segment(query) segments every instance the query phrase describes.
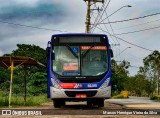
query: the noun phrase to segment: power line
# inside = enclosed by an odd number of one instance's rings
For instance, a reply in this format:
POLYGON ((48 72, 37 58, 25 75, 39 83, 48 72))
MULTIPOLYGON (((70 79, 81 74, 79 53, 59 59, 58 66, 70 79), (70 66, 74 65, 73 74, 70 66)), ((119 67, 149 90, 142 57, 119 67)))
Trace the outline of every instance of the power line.
POLYGON ((111 33, 104 31, 106 30, 103 30, 98 27, 97 28, 103 31, 116 38, 124 42, 139 48, 149 51, 153 52, 154 51, 141 46, 135 44, 127 41, 114 35, 110 34, 111 33))
POLYGON ((100 14, 100 17, 98 14, 97 18, 94 23, 92 27, 91 26, 91 30, 93 28, 92 32, 94 32, 95 29, 98 24, 98 23, 102 17, 109 4, 111 0, 109 0, 108 3, 107 2, 107 0, 103 7, 105 6, 106 2, 108 4, 106 6, 103 10, 102 14, 100 14))
POLYGON ((13 25, 24 27, 28 27, 31 28, 45 30, 54 31, 63 32, 67 32, 65 31, 57 30, 46 28, 38 27, 34 26, 26 25, 15 23, 3 21, 0 20, 1 24, 2 23, 13 25))
MULTIPOLYGON (((120 44, 117 38, 115 38, 118 43, 119 49, 118 47, 118 51, 117 51, 117 47, 116 49, 116 53, 117 52, 119 51, 120 54, 120 45, 120 44)), ((109 24, 112 31, 113 35, 115 35, 115 33, 111 24, 109 24)), ((107 12, 105 10, 106 17, 107 15, 108 22, 110 22, 107 12)), ((106 24, 103 25, 106 27, 106 24)))
MULTIPOLYGON (((112 37, 113 36, 110 36, 115 44, 112 45, 117 45, 117 44, 112 37)), ((108 33, 109 31, 106 25, 104 25, 106 30, 107 30, 108 33)), ((99 27, 100 28, 103 30, 100 24, 99 27)), ((93 16, 95 19, 94 15, 93 16)), ((112 43, 112 42, 111 41, 111 43, 112 43)))
MULTIPOLYGON (((141 46, 135 44, 127 41, 121 38, 118 37, 116 38, 122 41, 132 45, 145 50, 153 52, 153 50, 148 49, 141 46)), ((114 37, 116 37, 115 35, 114 37)))
POLYGON ((160 13, 155 13, 153 14, 152 14, 140 17, 133 18, 124 20, 116 21, 105 23, 96 23, 99 24, 104 24, 115 23, 119 23, 129 21, 140 19, 152 16, 159 15, 160 13))
MULTIPOLYGON (((112 31, 113 35, 115 35, 115 33, 111 24, 109 24, 112 31)), ((105 10, 106 17, 107 15, 108 22, 110 22, 109 19, 107 12, 105 10)), ((115 38, 118 43, 119 44, 120 44, 118 40, 116 39, 118 38, 115 38)), ((106 28, 105 24, 104 25, 106 28)))
POLYGON ((117 35, 121 35, 128 34, 141 32, 149 30, 151 30, 155 29, 160 28, 160 26, 156 26, 158 27, 154 27, 146 29, 139 30, 135 31, 122 33, 118 34, 114 34, 117 35))
MULTIPOLYGON (((99 18, 99 16, 100 18, 103 14, 101 16, 101 12, 99 12, 97 16, 91 29, 92 29, 95 24, 99 18)), ((105 5, 107 2, 107 0, 106 0, 104 4, 102 5, 101 9, 104 9, 105 5)))
POLYGON ((160 19, 156 19, 158 20, 154 20, 143 23, 130 26, 126 27, 122 27, 117 29, 113 29, 116 30, 126 29, 129 28, 139 26, 151 23, 155 22, 160 21, 160 19))

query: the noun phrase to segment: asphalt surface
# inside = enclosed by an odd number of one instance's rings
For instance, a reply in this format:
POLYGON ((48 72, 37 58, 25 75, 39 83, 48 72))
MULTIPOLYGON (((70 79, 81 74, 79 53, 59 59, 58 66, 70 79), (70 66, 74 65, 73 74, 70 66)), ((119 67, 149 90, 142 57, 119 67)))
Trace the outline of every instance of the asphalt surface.
MULTIPOLYGON (((148 99, 150 98, 140 97, 131 97, 128 99, 109 99, 105 100, 105 105, 103 108, 99 108, 96 106, 92 108, 88 108, 86 104, 86 102, 67 102, 65 106, 61 108, 54 108, 52 102, 42 104, 41 106, 27 107, 21 107, 9 109, 7 108, 4 109, 9 110, 21 111, 31 111, 37 110, 35 111, 41 111, 41 113, 39 113, 43 115, 33 116, 34 115, 27 116, 29 115, 23 116, 14 114, 13 116, 0 115, 0 118, 18 118, 16 117, 23 118, 33 118, 31 117, 38 118, 129 118, 160 118, 160 102, 156 102, 151 100, 148 99), (159 113, 158 115, 156 114, 159 113)), ((2 109, 0 109, 0 114, 2 113, 2 109)))
POLYGON ((106 101, 107 103, 111 103, 123 105, 127 108, 131 108, 138 109, 136 108, 141 109, 160 109, 160 102, 158 102, 151 100, 147 97, 136 97, 130 96, 129 99, 107 99, 106 101))

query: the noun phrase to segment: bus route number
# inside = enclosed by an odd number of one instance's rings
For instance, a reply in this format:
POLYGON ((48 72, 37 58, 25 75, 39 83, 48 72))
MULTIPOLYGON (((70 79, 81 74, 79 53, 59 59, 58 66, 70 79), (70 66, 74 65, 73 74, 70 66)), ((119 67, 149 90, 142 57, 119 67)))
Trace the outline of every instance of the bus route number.
POLYGON ((88 84, 88 88, 90 88, 97 87, 97 84, 88 84))

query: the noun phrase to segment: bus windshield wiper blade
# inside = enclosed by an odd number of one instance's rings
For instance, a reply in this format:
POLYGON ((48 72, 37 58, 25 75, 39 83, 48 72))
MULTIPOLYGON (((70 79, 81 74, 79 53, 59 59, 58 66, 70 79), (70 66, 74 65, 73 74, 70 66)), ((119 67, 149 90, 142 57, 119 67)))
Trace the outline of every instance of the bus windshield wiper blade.
POLYGON ((89 52, 94 46, 94 45, 90 47, 87 51, 82 54, 82 58, 83 58, 88 54, 86 53, 90 53, 89 52))
POLYGON ((72 48, 68 45, 66 45, 67 49, 77 58, 78 58, 78 55, 74 52, 73 52, 72 48))

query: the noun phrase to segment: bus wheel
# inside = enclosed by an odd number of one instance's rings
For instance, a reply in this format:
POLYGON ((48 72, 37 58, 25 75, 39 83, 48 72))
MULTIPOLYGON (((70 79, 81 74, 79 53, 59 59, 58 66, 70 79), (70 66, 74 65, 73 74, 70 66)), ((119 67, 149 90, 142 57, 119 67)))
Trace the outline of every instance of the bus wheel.
POLYGON ((65 105, 65 101, 63 100, 53 100, 54 107, 56 108, 60 108, 60 107, 65 105))
POLYGON ((97 100, 98 102, 98 107, 104 107, 104 99, 99 99, 97 100))
POLYGON ((87 107, 91 108, 92 106, 93 108, 93 104, 94 105, 92 100, 88 100, 87 103, 87 107))

